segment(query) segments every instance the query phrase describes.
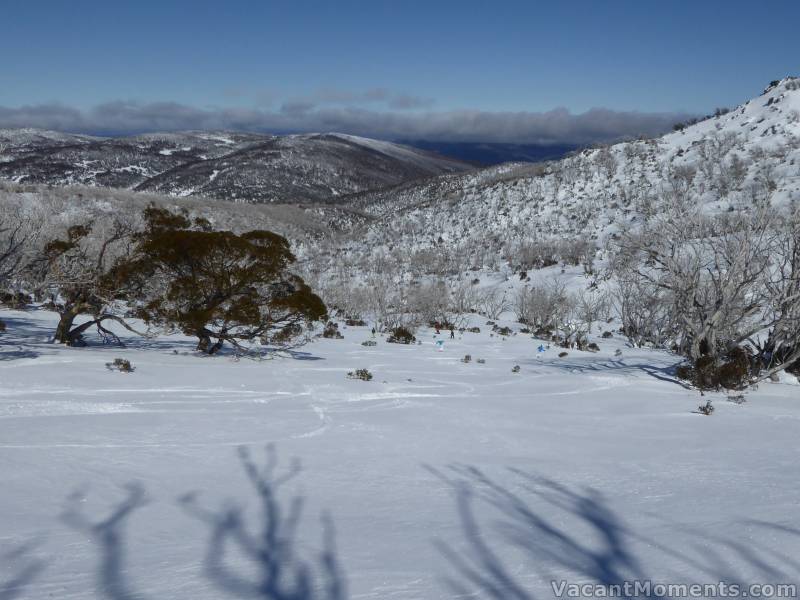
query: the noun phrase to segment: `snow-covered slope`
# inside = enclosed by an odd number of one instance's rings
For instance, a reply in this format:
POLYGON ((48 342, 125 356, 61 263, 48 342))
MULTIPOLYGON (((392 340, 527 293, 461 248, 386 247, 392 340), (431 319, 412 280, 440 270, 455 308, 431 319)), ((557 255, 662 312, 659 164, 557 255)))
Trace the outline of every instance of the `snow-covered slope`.
POLYGON ((350 598, 425 600, 474 597, 553 598, 550 579, 599 584, 634 579, 665 583, 780 583, 800 580, 796 461, 800 445, 796 380, 764 385, 739 405, 716 393, 703 398, 673 382, 665 369, 678 359, 664 352, 627 348, 620 339, 592 336, 601 346, 599 354, 573 351, 561 359, 555 347, 539 354, 530 335, 491 336, 481 318, 472 322, 484 331, 460 334, 437 352, 433 329, 419 330, 421 345, 397 346, 378 336, 375 348, 360 345, 371 338, 369 327, 343 328, 344 340, 318 340, 289 357, 272 361, 200 357, 191 351, 194 341, 177 336, 140 341, 121 332, 128 345, 124 349, 99 343, 79 350, 46 343, 55 323, 52 312, 3 312, 9 328, 0 353, 0 452, 4 485, 0 500, 0 590, 12 580, 14 600, 129 598, 220 600, 242 596, 223 573, 257 581, 260 555, 241 551, 242 530, 263 544, 260 500, 238 462, 237 446, 248 446, 255 461, 264 464, 263 445, 274 442, 279 461, 276 478, 289 471, 292 457, 300 459, 303 471, 280 489, 279 532, 288 533, 290 497, 301 494, 305 507, 292 551, 277 547, 287 569, 301 559, 316 570, 313 598, 324 598, 325 568, 318 561, 325 533, 319 515, 327 511, 334 526, 336 574, 350 598), (130 359, 136 371, 126 375, 104 367, 116 357, 130 359), (371 382, 347 379, 346 372, 365 367, 375 375, 371 382), (692 412, 710 397, 718 407, 712 418, 692 412), (487 594, 486 588, 515 591, 513 595, 487 594), (28 571, 39 560, 44 569, 28 571))

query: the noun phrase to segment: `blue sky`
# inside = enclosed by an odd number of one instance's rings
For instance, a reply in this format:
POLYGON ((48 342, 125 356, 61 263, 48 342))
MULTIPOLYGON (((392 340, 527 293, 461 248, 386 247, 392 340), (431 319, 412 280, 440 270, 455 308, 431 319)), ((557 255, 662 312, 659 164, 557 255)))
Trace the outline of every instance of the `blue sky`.
MULTIPOLYGON (((800 72, 800 1, 591 2, 354 1, 148 1, 126 2, 2 0, 0 51, 0 123, 17 124, 26 118, 36 125, 36 112, 11 112, 22 107, 73 109, 73 123, 63 116, 64 128, 109 128, 110 116, 104 121, 94 113, 98 105, 137 107, 170 105, 163 118, 139 123, 169 127, 176 108, 202 115, 206 123, 236 124, 229 114, 247 114, 241 123, 296 127, 305 115, 309 125, 324 126, 326 114, 334 126, 345 111, 353 121, 363 111, 365 123, 396 117, 394 128, 402 128, 416 114, 493 115, 503 113, 540 113, 563 107, 573 116, 597 107, 623 113, 703 113, 756 96, 769 80, 800 72), (208 117, 222 112, 229 116, 218 121, 208 117)), ((130 125, 122 118, 120 130, 130 125)))

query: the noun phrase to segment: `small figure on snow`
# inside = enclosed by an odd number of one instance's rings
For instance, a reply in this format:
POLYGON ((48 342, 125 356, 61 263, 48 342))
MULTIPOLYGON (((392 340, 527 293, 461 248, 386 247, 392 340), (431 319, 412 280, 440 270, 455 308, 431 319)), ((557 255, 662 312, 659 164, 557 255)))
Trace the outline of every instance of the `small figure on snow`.
POLYGON ((442 352, 444 348, 444 340, 438 340, 436 341, 437 351, 442 352))
POLYGON ((451 327, 450 332, 450 339, 454 339, 455 337, 454 332, 454 328, 451 327))

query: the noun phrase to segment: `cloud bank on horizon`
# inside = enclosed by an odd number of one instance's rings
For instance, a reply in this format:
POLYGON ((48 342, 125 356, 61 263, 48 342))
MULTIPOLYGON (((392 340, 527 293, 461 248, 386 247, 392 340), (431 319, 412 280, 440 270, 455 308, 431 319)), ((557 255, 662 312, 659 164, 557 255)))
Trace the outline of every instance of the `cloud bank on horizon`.
POLYGON ((429 109, 434 101, 376 88, 359 94, 327 89, 313 96, 287 101, 275 108, 199 108, 176 102, 155 102, 145 103, 125 101, 106 102, 85 110, 54 103, 0 108, 0 128, 36 128, 97 135, 117 135, 164 131, 199 130, 225 130, 259 132, 339 132, 378 138, 459 142, 550 144, 585 144, 609 142, 632 137, 658 135, 670 130, 673 124, 693 115, 681 113, 653 113, 595 108, 575 115, 563 107, 543 112, 496 112, 477 110, 458 110, 436 111, 429 109), (382 110, 370 107, 376 103, 386 108, 382 110))

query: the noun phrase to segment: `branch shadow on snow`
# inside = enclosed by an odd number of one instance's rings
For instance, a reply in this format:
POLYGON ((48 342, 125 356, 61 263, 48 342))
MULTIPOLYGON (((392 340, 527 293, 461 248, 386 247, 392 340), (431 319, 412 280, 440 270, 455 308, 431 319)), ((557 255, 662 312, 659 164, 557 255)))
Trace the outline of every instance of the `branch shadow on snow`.
POLYGON ((298 554, 295 540, 303 509, 303 498, 294 496, 285 508, 278 499, 279 489, 301 472, 300 462, 295 461, 283 475, 277 475, 277 459, 273 446, 267 446, 264 467, 254 462, 245 448, 240 448, 240 458, 245 471, 258 496, 260 513, 260 529, 249 528, 241 507, 230 505, 215 511, 201 507, 194 492, 183 496, 181 502, 189 514, 205 524, 209 531, 210 540, 204 562, 206 574, 216 587, 228 595, 243 598, 284 599, 309 600, 313 599, 342 600, 345 596, 344 579, 336 559, 335 534, 330 516, 322 515, 323 548, 315 562, 305 560, 298 554), (226 562, 226 556, 232 547, 242 552, 256 568, 256 576, 247 576, 226 562), (321 574, 322 587, 317 586, 317 576, 321 574))
MULTIPOLYGON (((323 550, 313 559, 306 559, 299 553, 296 533, 302 517, 303 499, 297 495, 285 504, 279 497, 280 489, 301 472, 300 464, 296 460, 284 474, 277 474, 278 461, 273 446, 267 446, 265 465, 259 466, 244 447, 238 452, 243 468, 257 495, 259 503, 259 522, 251 526, 241 506, 230 503, 218 509, 210 509, 201 505, 196 491, 180 496, 179 501, 185 512, 208 528, 209 540, 203 561, 205 575, 224 597, 270 600, 344 600, 346 593, 345 580, 336 556, 335 535, 331 518, 327 514, 322 516, 323 550), (245 557, 248 564, 242 566, 240 558, 245 557), (231 560, 231 549, 235 552, 236 560, 231 560)), ((144 488, 135 482, 125 486, 126 495, 105 517, 94 521, 84 514, 79 504, 82 494, 76 492, 70 498, 61 518, 70 526, 89 535, 96 543, 100 553, 96 576, 98 594, 109 600, 144 600, 145 596, 137 591, 126 575, 125 527, 132 514, 147 503, 144 488)))
POLYGON ((602 361, 585 362, 563 359, 557 361, 549 362, 547 366, 566 371, 584 374, 589 373, 618 372, 622 374, 628 374, 643 373, 658 380, 677 385, 689 390, 694 390, 694 388, 676 376, 676 368, 681 362, 680 360, 671 365, 665 366, 659 366, 642 362, 630 363, 622 359, 609 359, 602 361))
MULTIPOLYGON (((612 503, 596 490, 589 488, 574 489, 552 480, 509 468, 512 484, 500 484, 475 467, 453 466, 443 471, 425 467, 453 490, 463 539, 458 543, 435 542, 456 575, 446 577, 445 582, 454 594, 498 600, 530 600, 537 597, 531 588, 548 590, 542 596, 552 598, 555 593, 551 582, 589 583, 607 587, 634 581, 737 584, 743 589, 752 582, 796 582, 800 576, 800 561, 768 545, 749 539, 746 545, 738 540, 701 531, 696 528, 663 521, 669 531, 680 530, 687 542, 671 545, 637 534, 612 507, 612 503), (657 566, 659 572, 653 573, 649 566, 655 558, 657 566), (647 550, 647 561, 637 553, 647 550)), ((791 538, 800 538, 800 529, 751 519, 736 525, 748 526, 763 533, 778 532, 791 538)), ((657 598, 666 596, 653 587, 649 593, 637 595, 657 598)))
POLYGON ((8 361, 29 358, 36 358, 42 354, 36 347, 45 343, 44 341, 53 333, 48 329, 36 325, 24 320, 14 317, 10 317, 3 315, 2 320, 6 326, 6 331, 0 334, 0 361, 8 361))
POLYGON ((6 552, 0 553, 0 565, 7 569, 12 565, 19 562, 19 566, 9 579, 0 578, 0 600, 13 600, 21 596, 25 589, 46 567, 45 561, 28 556, 34 548, 35 544, 28 543, 6 552))

